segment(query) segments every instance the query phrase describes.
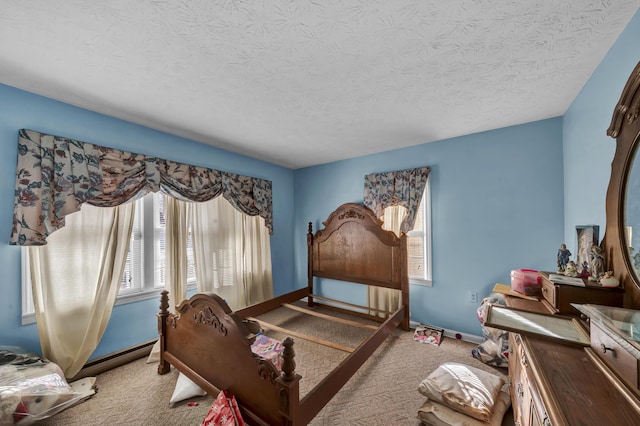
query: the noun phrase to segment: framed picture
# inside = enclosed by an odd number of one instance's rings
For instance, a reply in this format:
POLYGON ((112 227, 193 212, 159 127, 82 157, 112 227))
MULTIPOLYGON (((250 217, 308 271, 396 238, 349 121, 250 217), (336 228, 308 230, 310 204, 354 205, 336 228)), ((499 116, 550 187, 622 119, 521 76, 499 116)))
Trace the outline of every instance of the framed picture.
POLYGON ((422 343, 431 344, 437 346, 441 343, 444 330, 440 328, 420 324, 416 328, 413 336, 413 340, 422 343))
POLYGON ((531 335, 546 338, 561 343, 578 346, 590 346, 590 337, 576 318, 566 316, 537 313, 518 309, 495 305, 489 305, 484 326, 495 328, 527 335, 531 335))
POLYGON ((590 259, 591 247, 599 244, 599 226, 595 225, 584 225, 580 226, 576 226, 577 238, 577 244, 576 263, 578 266, 583 264, 586 261, 589 265, 590 259))

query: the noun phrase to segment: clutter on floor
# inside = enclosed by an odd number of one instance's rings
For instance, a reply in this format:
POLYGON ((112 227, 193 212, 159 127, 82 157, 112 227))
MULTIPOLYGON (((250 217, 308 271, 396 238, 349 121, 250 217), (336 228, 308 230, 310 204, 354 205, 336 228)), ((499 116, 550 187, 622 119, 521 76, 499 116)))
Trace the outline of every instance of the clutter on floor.
POLYGON ((0 346, 0 424, 27 426, 54 415, 69 407, 78 403, 95 393, 93 386, 96 378, 84 378, 71 386, 67 381, 60 367, 56 364, 36 354, 28 352, 21 348, 12 346, 0 346))

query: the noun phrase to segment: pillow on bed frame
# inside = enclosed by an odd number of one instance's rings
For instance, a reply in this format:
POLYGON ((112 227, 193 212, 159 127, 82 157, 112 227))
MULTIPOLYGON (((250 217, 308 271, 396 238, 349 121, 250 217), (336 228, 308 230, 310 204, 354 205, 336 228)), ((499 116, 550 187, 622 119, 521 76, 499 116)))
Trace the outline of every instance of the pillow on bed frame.
POLYGON ((491 418, 498 395, 505 382, 503 378, 468 365, 456 363, 446 363, 441 365, 419 384, 418 391, 431 400, 445 405, 454 410, 484 422, 488 422, 491 418))
POLYGON ((282 361, 281 357, 284 347, 280 341, 267 336, 263 334, 256 335, 256 339, 252 346, 252 352, 257 355, 272 362, 279 372, 280 370, 282 361))

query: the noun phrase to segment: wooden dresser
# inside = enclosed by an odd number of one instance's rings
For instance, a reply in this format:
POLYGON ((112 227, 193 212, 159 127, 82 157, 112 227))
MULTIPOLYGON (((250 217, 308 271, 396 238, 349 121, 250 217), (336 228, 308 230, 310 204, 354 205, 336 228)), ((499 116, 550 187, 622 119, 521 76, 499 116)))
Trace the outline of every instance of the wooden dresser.
MULTIPOLYGON (((509 336, 510 345, 509 370, 514 417, 517 426, 534 425, 554 426, 567 425, 640 425, 640 400, 637 393, 633 392, 596 353, 593 347, 586 348, 557 343, 546 339, 523 335, 511 332, 509 336)), ((548 304, 506 296, 507 306, 536 312, 554 314, 548 304)))

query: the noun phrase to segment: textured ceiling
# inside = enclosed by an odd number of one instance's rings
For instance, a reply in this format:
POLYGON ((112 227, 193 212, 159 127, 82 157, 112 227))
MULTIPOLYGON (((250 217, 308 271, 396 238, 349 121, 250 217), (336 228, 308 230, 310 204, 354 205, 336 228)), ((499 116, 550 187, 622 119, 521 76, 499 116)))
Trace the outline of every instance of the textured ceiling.
POLYGON ((597 1, 593 0, 318 0, 181 0, 0 0, 0 82, 92 110, 284 166, 298 168, 562 115, 640 6, 640 0, 597 1))

